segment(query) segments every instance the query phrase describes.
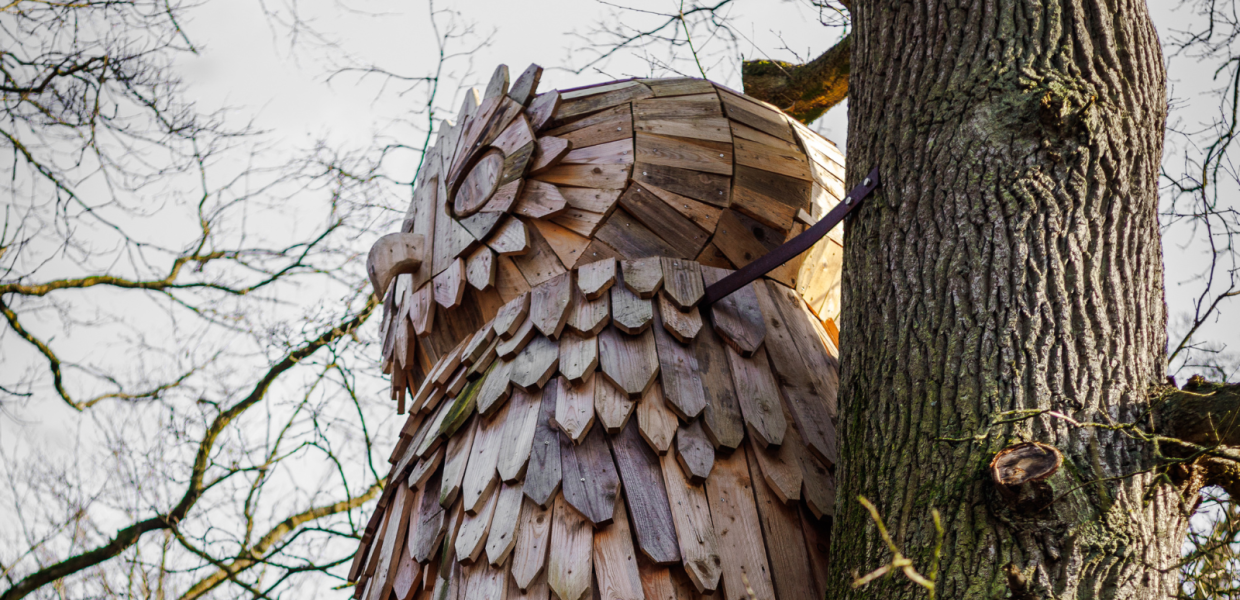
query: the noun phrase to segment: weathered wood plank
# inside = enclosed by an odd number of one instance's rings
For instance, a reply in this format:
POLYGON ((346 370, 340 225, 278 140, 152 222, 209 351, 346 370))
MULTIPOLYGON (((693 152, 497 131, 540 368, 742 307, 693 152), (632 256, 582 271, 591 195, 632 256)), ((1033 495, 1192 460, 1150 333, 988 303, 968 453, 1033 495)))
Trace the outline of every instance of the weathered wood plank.
POLYGON ((811 453, 807 451, 797 453, 803 477, 803 487, 802 491, 805 503, 815 519, 821 519, 826 516, 834 516, 835 512, 836 492, 836 486, 834 478, 825 465, 821 462, 811 453))
POLYGON ((727 452, 735 450, 743 440, 745 430, 725 346, 715 333, 713 327, 703 327, 692 345, 698 364, 698 371, 707 400, 706 406, 702 414, 703 429, 717 450, 727 452))
POLYGON ((806 158, 799 148, 790 148, 786 146, 772 146, 746 139, 735 139, 735 148, 736 164, 755 168, 809 182, 814 181, 806 158))
POLYGON ((513 261, 521 272, 527 282, 532 286, 538 286, 567 271, 547 241, 537 229, 528 229, 530 244, 530 251, 523 255, 514 257, 513 261))
POLYGON ((591 428, 579 445, 561 437, 561 465, 563 477, 563 495, 566 501, 575 508, 596 527, 602 527, 612 523, 620 482, 602 428, 591 428))
POLYGON ((497 273, 495 255, 491 249, 484 245, 480 245, 469 256, 466 262, 466 278, 470 286, 478 290, 484 290, 495 286, 497 273))
MULTIPOLYGON (((592 237, 610 213, 598 213, 569 206, 563 213, 552 218, 551 222, 571 232, 587 238, 592 237)), ((590 190, 589 188, 561 188, 566 190, 575 189, 590 190)), ((583 249, 581 256, 588 256, 583 249)), ((611 190, 615 193, 620 190, 611 190)), ((580 258, 578 262, 584 259, 580 258)))
POLYGON ((604 377, 599 377, 595 384, 594 409, 600 423, 609 434, 616 434, 624 428, 630 417, 636 404, 604 377))
POLYGON ((802 528, 797 507, 785 505, 778 499, 764 480, 754 452, 746 452, 749 466, 749 472, 764 536, 776 594, 780 598, 792 598, 798 600, 819 600, 807 550, 804 544, 802 528))
POLYGON ((568 309, 572 296, 573 283, 571 272, 565 272, 532 289, 529 317, 539 331, 550 339, 558 339, 568 318, 568 309))
POLYGON ((555 136, 572 141, 574 148, 590 147, 622 140, 630 140, 630 145, 633 136, 631 107, 628 102, 614 107, 562 125, 548 131, 546 135, 555 136))
POLYGON ((610 142, 584 147, 576 147, 565 156, 562 162, 566 164, 632 164, 634 160, 634 153, 632 140, 628 137, 610 142))
POLYGON ((463 299, 465 290, 465 262, 458 257, 443 271, 433 278, 434 295, 436 303, 447 309, 453 309, 460 305, 463 299))
POLYGON ((598 366, 598 347, 597 336, 592 335, 584 336, 582 334, 570 331, 565 334, 559 341, 559 350, 560 354, 559 367, 561 374, 573 385, 579 384, 592 375, 598 366))
POLYGON ((569 267, 576 264, 580 259, 585 249, 589 246, 590 242, 589 238, 551 221, 535 220, 531 222, 539 232, 565 267, 569 267))
POLYGON ((731 176, 640 162, 633 165, 633 180, 658 187, 680 195, 722 208, 726 208, 730 202, 731 176))
POLYGON ((638 184, 652 193, 673 209, 690 220, 703 230, 711 234, 716 230, 718 222, 722 209, 712 205, 674 193, 649 183, 638 182, 638 184))
POLYGON ((631 166, 626 164, 617 165, 595 164, 590 165, 568 164, 562 163, 535 176, 535 180, 565 186, 616 190, 625 188, 631 172, 631 166))
POLYGON ((559 362, 559 348, 556 342, 542 335, 535 335, 528 345, 515 358, 511 376, 511 380, 513 384, 531 392, 542 387, 556 372, 559 362))
POLYGON ((470 339, 464 348, 461 357, 462 366, 471 367, 479 361, 484 359, 488 349, 495 337, 493 322, 488 322, 474 335, 470 339))
POLYGON ((642 438, 635 423, 628 423, 619 434, 609 438, 617 468, 625 489, 625 497, 629 511, 633 517, 632 523, 639 547, 643 554, 656 564, 666 565, 680 562, 679 544, 658 456, 642 438))
POLYGON ((492 566, 499 567, 504 565, 515 546, 516 542, 517 530, 520 524, 520 515, 524 498, 520 484, 504 483, 498 493, 499 497, 485 547, 488 561, 492 566))
POLYGON ((455 541, 455 549, 457 560, 468 564, 476 561, 483 549, 488 536, 498 501, 499 494, 491 493, 484 504, 473 514, 466 513, 462 520, 455 541))
MULTIPOLYGON (((661 78, 659 79, 640 79, 640 81, 648 86, 656 97, 676 96, 693 94, 714 93, 714 87, 709 81, 695 78, 661 78)), ((661 598, 651 597, 650 600, 666 600, 661 598)))
POLYGON ((711 594, 717 589, 722 573, 722 564, 718 549, 718 544, 706 494, 702 487, 692 485, 685 477, 673 456, 663 455, 661 464, 684 567, 699 593, 711 594))
POLYGON ((535 97, 529 104, 526 113, 530 120, 531 127, 537 132, 544 127, 558 107, 561 101, 560 95, 557 90, 551 90, 535 97))
POLYGON ((695 222, 670 206, 666 202, 642 185, 631 185, 619 199, 619 204, 632 216, 666 244, 672 248, 671 256, 682 258, 689 258, 697 255, 710 238, 710 233, 697 226, 695 222))
POLYGON ((618 252, 622 258, 633 259, 654 256, 682 256, 676 246, 660 237, 626 210, 615 210, 596 231, 595 236, 618 252))
POLYGON ((577 92, 570 91, 562 93, 564 100, 553 117, 559 122, 563 122, 575 117, 589 114, 610 107, 651 97, 653 94, 648 87, 634 80, 628 85, 603 92, 592 92, 587 96, 578 97, 572 94, 584 93, 588 90, 577 92))
POLYGON ((742 123, 790 143, 795 143, 796 139, 783 114, 775 109, 755 102, 750 99, 733 93, 719 87, 719 95, 728 118, 742 123))
POLYGON ((694 419, 686 425, 679 428, 676 438, 676 457, 683 471, 692 483, 699 484, 706 481, 713 468, 715 460, 715 450, 702 428, 700 420, 694 419))
POLYGON ((828 586, 827 581, 830 563, 830 532, 831 522, 826 520, 818 521, 803 505, 800 509, 801 521, 801 529, 805 537, 805 544, 815 582, 816 597, 822 598, 828 586))
POLYGON ((561 472, 558 431, 552 424, 557 406, 559 390, 558 386, 549 386, 543 389, 538 417, 523 489, 525 495, 541 507, 546 507, 561 487, 561 472))
POLYGON ((496 315, 493 326, 495 333, 503 340, 509 340, 514 336, 528 316, 530 297, 529 293, 523 293, 503 306, 496 315))
POLYGON ((410 540, 413 545, 412 556, 420 563, 425 563, 438 548, 438 544, 444 532, 445 518, 444 510, 439 501, 440 477, 441 471, 435 471, 423 488, 421 501, 417 509, 416 539, 410 540))
POLYGON ((632 399, 641 398, 654 382, 659 371, 659 365, 654 334, 648 330, 636 336, 622 333, 614 327, 609 327, 599 334, 600 367, 607 379, 632 399))
POLYGON ((553 136, 544 136, 538 138, 530 164, 527 171, 527 176, 533 176, 544 172, 560 164, 570 151, 573 146, 573 141, 553 136))
POLYGON ((727 347, 727 355, 739 404, 749 432, 761 447, 782 445, 787 427, 787 422, 783 415, 781 395, 778 385, 771 370, 765 350, 761 350, 752 357, 746 358, 737 353, 733 348, 727 347))
MULTIPOLYGON (((834 427, 826 399, 818 392, 814 375, 802 357, 793 335, 813 334, 803 328, 803 324, 788 323, 775 298, 777 292, 767 285, 756 285, 755 289, 768 331, 766 349, 779 379, 786 407, 802 438, 815 455, 828 458, 830 464, 835 464, 837 457, 837 445, 834 427)), ((794 314, 793 319, 802 319, 806 316, 798 311, 794 314)))
MULTIPOLYGON (((571 384, 563 376, 559 377, 551 384, 557 387, 557 402, 554 423, 572 443, 580 443, 591 429, 594 419, 593 402, 596 378, 591 375, 578 385, 571 384)), ((563 465, 565 451, 561 450, 561 461, 563 465)))
POLYGON ((610 294, 603 293, 594 300, 588 300, 579 287, 573 290, 573 301, 568 311, 569 315, 567 326, 570 330, 575 331, 586 337, 596 336, 610 322, 611 312, 610 294))
POLYGON ((404 486, 396 486, 396 491, 388 511, 387 529, 380 552, 380 560, 375 575, 376 581, 373 589, 379 590, 380 597, 385 598, 391 592, 405 541, 410 516, 413 506, 413 494, 404 486))
POLYGON ((806 451, 795 427, 789 427, 786 431, 785 437, 780 447, 770 446, 762 448, 760 443, 753 443, 751 450, 760 466, 763 477, 774 494, 785 504, 794 503, 801 498, 803 475, 799 455, 806 451))
POLYGON ((556 495, 550 547, 550 554, 547 566, 547 577, 550 588, 563 600, 581 600, 589 590, 591 584, 593 529, 588 520, 567 502, 563 494, 556 495))
POLYGON ((478 412, 485 417, 489 417, 505 404, 510 395, 511 389, 510 381, 515 360, 501 360, 493 363, 484 376, 484 381, 478 394, 477 403, 478 412))
POLYGON ((473 419, 466 430, 460 431, 459 435, 453 436, 447 441, 443 473, 441 478, 438 499, 440 505, 444 507, 450 507, 458 498, 470 456, 471 449, 475 438, 478 419, 473 419))
POLYGON ((731 208, 739 211, 764 224, 786 232, 791 226, 798 210, 804 209, 808 210, 811 206, 811 183, 800 179, 747 166, 737 165, 733 184, 731 208))
POLYGON ((696 306, 704 296, 705 289, 700 265, 694 261, 669 258, 665 257, 660 260, 663 277, 664 291, 680 310, 686 310, 696 306))
MULTIPOLYGON (((792 333, 792 340, 796 345, 808 369, 815 388, 824 402, 829 415, 834 420, 837 414, 838 361, 831 351, 815 340, 821 339, 817 328, 813 324, 813 315, 804 304, 798 299, 793 291, 783 286, 768 284, 771 296, 792 333)), ((834 456, 818 456, 823 460, 834 464, 835 460, 834 456)), ((818 452, 813 444, 810 448, 818 452)))
POLYGON ((666 454, 671 446, 679 423, 674 413, 668 408, 664 399, 661 385, 656 382, 642 397, 636 408, 639 431, 642 436, 654 451, 661 455, 666 454))
POLYGON ((531 64, 517 79, 513 81, 511 87, 508 92, 508 96, 516 103, 523 106, 527 106, 534 97, 542 75, 543 68, 536 64, 531 64))
POLYGON ((506 216, 500 224, 486 241, 487 245, 501 256, 520 256, 530 252, 530 237, 527 229, 521 221, 511 216, 506 216))
POLYGON ((626 287, 640 298, 645 299, 651 299, 659 290, 663 283, 663 274, 660 258, 656 256, 624 261, 621 262, 622 280, 626 287))
POLYGON ((616 271, 615 278, 619 285, 614 285, 611 290, 612 320, 616 327, 627 334, 640 334, 650 326, 653 320, 653 303, 649 300, 642 299, 625 284, 622 271, 616 271))
POLYGON ((730 600, 750 598, 745 588, 753 589, 753 597, 774 598, 774 588, 748 465, 744 450, 740 450, 727 457, 719 459, 715 472, 705 483, 722 563, 724 587, 730 600))
POLYGON ((408 314, 416 335, 424 336, 429 333, 434 321, 436 303, 433 297, 433 285, 427 284, 411 294, 408 303, 408 314))
POLYGON ((437 448, 426 456, 421 458, 410 473, 407 480, 408 487, 412 489, 421 489, 425 487, 429 479, 439 468, 443 461, 445 452, 443 448, 437 448))
POLYGON ((530 590, 531 585, 542 571, 547 557, 553 516, 553 505, 544 509, 528 498, 524 498, 519 519, 520 523, 517 532, 517 540, 513 555, 512 574, 517 587, 523 590, 530 590))
POLYGON ((614 523, 595 533, 593 548, 594 570, 601 598, 607 600, 643 600, 644 596, 641 579, 637 564, 637 557, 634 551, 630 525, 623 503, 616 504, 614 523))
POLYGON ((493 493, 499 481, 497 469, 503 438, 503 432, 507 419, 508 405, 506 404, 491 418, 482 418, 476 427, 475 438, 470 451, 470 458, 462 483, 461 494, 466 512, 472 514, 476 513, 484 501, 493 493))
POLYGON ((533 322, 527 316, 521 324, 512 338, 501 342, 497 347, 497 354, 501 359, 508 360, 515 358, 519 352, 523 351, 533 338, 539 335, 534 326, 533 322))
POLYGON ((527 118, 523 115, 518 115, 495 139, 491 145, 499 149, 506 155, 514 152, 528 143, 535 141, 534 132, 530 126, 527 118))
POLYGON ((698 372, 698 363, 695 355, 689 347, 673 339, 663 325, 659 315, 655 315, 652 330, 655 338, 663 392, 669 408, 686 421, 698 416, 706 406, 706 398, 698 372))
POLYGON ((666 290, 659 293, 659 311, 662 318, 662 324, 666 331, 672 335, 675 339, 684 344, 690 344, 702 329, 703 323, 698 307, 692 307, 686 312, 681 312, 669 298, 666 290))
MULTIPOLYGON (((746 357, 753 356, 764 340, 766 333, 766 325, 758 302, 754 284, 751 283, 740 288, 728 296, 711 305, 712 321, 715 330, 728 345, 746 357)), ((705 284, 712 285, 727 275, 728 271, 705 266, 702 270, 705 284)))
POLYGON ((730 142, 672 137, 651 133, 637 132, 635 136, 635 144, 636 160, 645 164, 666 166, 731 176, 733 169, 733 148, 730 142))
POLYGON ((568 203, 569 207, 601 214, 609 214, 621 195, 623 190, 602 190, 587 188, 580 188, 566 187, 559 190, 568 203))
POLYGON ((509 404, 509 411, 503 437, 497 471, 504 482, 518 482, 523 479, 529 458, 537 424, 541 401, 541 392, 530 393, 518 388, 514 391, 509 404))
POLYGON ((503 302, 508 302, 530 291, 530 286, 510 257, 499 256, 496 261, 497 266, 496 289, 503 302))
POLYGON ((552 217, 567 209, 567 202, 555 185, 539 181, 528 181, 524 186, 513 208, 513 213, 523 217, 535 219, 544 219, 552 217))

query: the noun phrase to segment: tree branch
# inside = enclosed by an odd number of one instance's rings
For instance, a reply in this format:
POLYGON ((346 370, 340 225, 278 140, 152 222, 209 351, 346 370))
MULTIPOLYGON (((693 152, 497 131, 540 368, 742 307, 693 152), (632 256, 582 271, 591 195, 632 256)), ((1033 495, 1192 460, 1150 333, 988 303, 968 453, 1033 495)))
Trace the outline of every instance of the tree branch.
POLYGON ((188 513, 206 489, 204 481, 216 440, 230 423, 264 398, 271 385, 284 373, 321 348, 352 333, 364 323, 378 305, 372 296, 357 316, 328 330, 289 353, 277 363, 269 368, 246 397, 215 417, 205 432, 197 451, 188 486, 180 502, 167 513, 140 522, 120 530, 114 538, 104 545, 41 569, 27 576, 0 595, 0 600, 19 600, 43 586, 109 560, 137 543, 140 537, 147 532, 175 527, 188 513))
POLYGON ((1196 376, 1189 380, 1182 390, 1172 391, 1158 407, 1157 411, 1161 429, 1166 435, 1202 446, 1240 446, 1240 383, 1226 384, 1206 382, 1204 378, 1196 376))
POLYGON ((304 523, 357 508, 375 497, 381 491, 383 482, 379 481, 373 484, 364 494, 326 506, 316 507, 289 517, 277 525, 260 538, 252 547, 244 551, 235 559, 193 585, 181 596, 181 600, 196 600, 231 578, 255 565, 260 564, 264 555, 279 541, 304 523))
POLYGON ((851 60, 851 33, 837 44, 817 58, 802 65, 796 65, 782 61, 768 60, 745 61, 742 66, 742 80, 745 94, 773 104, 803 123, 810 123, 847 97, 851 60))

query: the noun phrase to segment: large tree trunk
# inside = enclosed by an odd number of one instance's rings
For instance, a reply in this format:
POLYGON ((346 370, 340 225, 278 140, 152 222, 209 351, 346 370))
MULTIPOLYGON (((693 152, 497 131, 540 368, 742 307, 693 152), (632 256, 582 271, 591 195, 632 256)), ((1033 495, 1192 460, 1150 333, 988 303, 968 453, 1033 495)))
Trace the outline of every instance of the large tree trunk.
POLYGON ((1113 430, 1079 426, 1036 409, 1058 411, 1079 422, 1148 424, 1149 395, 1165 374, 1165 306, 1157 214, 1157 184, 1166 112, 1164 62, 1144 0, 1002 0, 969 3, 873 1, 855 3, 850 90, 848 164, 849 186, 878 165, 884 185, 847 224, 843 286, 840 499, 833 539, 833 598, 925 598, 926 592, 900 573, 853 591, 852 580, 892 560, 858 496, 874 501, 900 549, 928 576, 936 537, 930 510, 941 511, 945 535, 937 584, 938 598, 1162 598, 1174 591, 1179 576, 1174 566, 1192 503, 1181 503, 1181 490, 1158 473, 1154 447, 1113 430), (995 452, 1021 441, 1041 441, 1063 452, 1063 467, 1038 490, 1028 486, 1016 501, 998 493, 987 472, 995 452))

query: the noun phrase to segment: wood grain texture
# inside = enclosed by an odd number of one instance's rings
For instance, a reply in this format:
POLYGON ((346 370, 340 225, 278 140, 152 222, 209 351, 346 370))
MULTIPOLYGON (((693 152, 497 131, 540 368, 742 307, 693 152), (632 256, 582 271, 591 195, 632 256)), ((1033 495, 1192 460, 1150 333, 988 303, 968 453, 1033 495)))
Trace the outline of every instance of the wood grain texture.
POLYGON ((603 527, 612 522, 617 497, 621 483, 603 432, 598 428, 592 428, 579 445, 573 443, 562 437, 560 454, 563 479, 562 493, 566 501, 575 508, 596 527, 603 527))
POLYGON ((556 496, 552 527, 550 550, 547 567, 547 577, 550 588, 563 600, 581 600, 588 592, 591 584, 592 566, 593 529, 589 521, 567 502, 561 493, 556 496))
POLYGON ((653 303, 649 300, 642 299, 625 284, 622 270, 616 270, 615 279, 618 285, 611 286, 612 321, 618 329, 629 334, 638 334, 646 330, 651 324, 653 320, 653 303))
POLYGON ((467 564, 476 561, 483 549, 491 527, 492 521, 498 501, 499 494, 491 493, 474 514, 466 513, 462 520, 455 541, 455 549, 457 560, 467 564))
POLYGON ((571 142, 574 148, 593 147, 627 139, 631 148, 633 134, 631 109, 629 104, 625 103, 568 123, 548 131, 548 135, 555 136, 571 142))
POLYGON ((412 556, 420 563, 425 563, 438 548, 438 544, 444 531, 445 519, 445 512, 439 502, 440 476, 441 471, 436 471, 427 482, 423 489, 421 500, 417 508, 416 538, 408 541, 413 544, 412 556))
MULTIPOLYGON (((470 234, 474 239, 486 239, 499 225, 504 216, 504 213, 496 212, 487 212, 484 210, 465 218, 462 218, 459 222, 470 234)), ((493 194, 492 198, 495 199, 493 194)))
POLYGON ((470 340, 464 348, 461 357, 462 365, 471 367, 476 363, 484 359, 488 349, 495 337, 493 322, 489 322, 480 329, 470 340))
POLYGON ((433 297, 433 285, 428 284, 413 292, 409 300, 408 314, 415 332, 419 336, 427 335, 434 323, 435 309, 436 304, 433 297))
POLYGON ((663 282, 663 274, 660 257, 648 257, 644 258, 621 261, 621 269, 622 275, 621 280, 628 289, 642 299, 651 299, 661 289, 663 282))
POLYGON ((524 477, 530 454, 537 424, 541 401, 541 391, 532 394, 519 388, 513 392, 509 405, 497 470, 501 479, 506 482, 520 482, 524 477))
POLYGON ((687 95, 691 94, 714 93, 714 87, 712 83, 703 79, 691 78, 662 78, 658 79, 643 79, 639 80, 650 88, 656 97, 687 95))
POLYGON ((524 499, 520 484, 506 483, 499 490, 497 504, 485 548, 489 564, 498 567, 504 565, 515 546, 518 528, 520 524, 520 515, 524 499))
POLYGON ((800 509, 801 519, 801 529, 804 535, 807 552, 815 582, 816 597, 822 598, 825 593, 830 564, 830 536, 831 522, 827 520, 818 521, 803 505, 800 509))
POLYGON ((624 138, 610 142, 584 147, 576 147, 565 156, 562 162, 569 164, 632 164, 634 160, 633 144, 631 138, 624 138))
MULTIPOLYGON (((798 600, 820 600, 814 587, 815 577, 810 566, 809 556, 804 543, 804 535, 797 507, 784 505, 764 481, 754 452, 746 452, 753 489, 764 536, 776 594, 779 598, 792 598, 798 600)), ((752 444, 746 450, 754 449, 752 444)))
POLYGON ((588 300, 594 300, 600 298, 615 284, 617 262, 614 258, 607 258, 580 266, 577 271, 577 280, 578 288, 588 300))
MULTIPOLYGON (((651 97, 653 94, 647 86, 632 80, 629 85, 613 88, 601 93, 597 92, 581 97, 573 97, 574 92, 564 92, 564 99, 561 105, 554 115, 554 119, 561 122, 577 117, 595 112, 602 109, 651 97)), ((588 90, 582 90, 582 94, 588 90)))
POLYGON ((803 478, 800 456, 805 450, 796 429, 789 426, 783 443, 779 447, 769 446, 764 448, 758 443, 752 444, 751 451, 761 468, 761 474, 773 494, 783 503, 792 504, 801 498, 803 478))
POLYGON ((572 297, 573 281, 571 272, 565 272, 532 289, 529 318, 533 321, 535 327, 545 336, 553 340, 559 337, 568 318, 568 308, 572 297))
POLYGON ((663 274, 663 281, 664 291, 670 300, 681 310, 687 310, 696 306, 704 296, 705 291, 704 282, 700 265, 694 261, 668 258, 664 257, 659 260, 663 274))
POLYGON ((816 520, 835 515, 836 489, 835 479, 826 466, 811 453, 807 451, 797 453, 803 477, 803 486, 802 491, 805 504, 816 520))
POLYGON ((711 237, 709 232, 701 228, 691 219, 669 205, 661 198, 641 185, 630 185, 618 201, 620 206, 671 249, 666 255, 683 258, 695 257, 711 237))
POLYGON ((518 179, 498 187, 479 213, 505 214, 509 212, 516 199, 524 186, 524 180, 518 179))
MULTIPOLYGON (((593 236, 610 213, 598 213, 570 206, 566 211, 552 218, 551 222, 575 234, 588 238, 593 236)), ((590 255, 583 249, 578 263, 590 255)), ((588 189, 586 188, 562 188, 566 190, 573 189, 588 189)))
MULTIPOLYGON (((801 324, 790 323, 783 315, 775 298, 775 292, 766 284, 755 286, 761 310, 767 325, 767 337, 766 350, 779 380, 786 407, 803 440, 816 456, 825 457, 834 465, 838 458, 835 430, 827 403, 815 384, 815 375, 803 359, 793 335, 813 334, 801 324)), ((792 318, 805 319, 805 315, 797 311, 792 318)), ((820 346, 810 350, 825 353, 820 346)))
POLYGON ((713 468, 715 460, 715 450, 702 428, 700 420, 696 419, 679 428, 676 438, 676 458, 683 471, 692 484, 700 484, 707 480, 713 468))
POLYGON ((813 181, 807 158, 798 148, 789 148, 786 144, 778 146, 769 145, 756 141, 737 138, 734 142, 735 149, 736 164, 763 170, 809 182, 813 181))
POLYGON ((625 425, 629 419, 635 407, 635 403, 631 400, 613 384, 604 377, 598 377, 595 386, 594 409, 600 425, 610 434, 618 433, 625 425))
POLYGON ((757 102, 717 86, 727 117, 790 143, 795 143, 796 139, 782 112, 766 105, 757 102))
POLYGON ((492 234, 486 241, 487 245, 501 256, 520 256, 530 252, 530 236, 524 224, 514 217, 509 216, 504 218, 492 234))
POLYGON ((617 165, 595 164, 590 165, 560 164, 535 176, 535 180, 565 186, 604 189, 625 189, 631 172, 631 165, 617 165))
MULTIPOLYGON (((554 222, 542 220, 535 220, 531 222, 565 267, 569 267, 576 264, 580 259, 583 253, 590 243, 589 238, 554 222)), ((565 209, 560 216, 569 212, 565 209)))
POLYGON ((552 425, 558 400, 559 386, 548 386, 543 391, 523 490, 526 496, 540 506, 546 507, 561 487, 561 470, 559 450, 559 431, 552 425))
POLYGON ((609 327, 599 334, 599 349, 601 370, 608 380, 632 399, 639 399, 653 384, 659 371, 659 362, 653 332, 648 330, 638 335, 631 335, 621 332, 615 327, 609 327))
POLYGON ((575 331, 586 337, 596 336, 610 322, 611 312, 610 294, 604 293, 593 300, 587 299, 580 289, 580 287, 573 290, 573 301, 569 308, 567 326, 570 330, 575 331))
POLYGON ((467 582, 464 598, 480 600, 503 600, 507 597, 506 590, 508 583, 506 569, 497 568, 488 564, 484 561, 479 561, 465 567, 467 582))
POLYGON ((529 293, 524 293, 508 302, 500 309, 495 318, 493 327, 497 335, 503 340, 510 340, 528 316, 530 297, 529 293))
POLYGON ((530 243, 530 252, 512 259, 530 286, 538 286, 564 273, 566 270, 547 241, 537 229, 528 229, 530 243))
MULTIPOLYGON (((766 225, 732 209, 726 209, 720 215, 719 223, 712 241, 729 262, 739 267, 745 266, 772 250, 785 240, 786 232, 766 225)), ((792 286, 797 273, 795 259, 768 272, 767 277, 792 286)))
POLYGON ((659 311, 663 328, 677 340, 683 344, 690 344, 704 326, 698 306, 692 307, 686 311, 680 310, 669 298, 666 290, 659 293, 659 311))
POLYGON ((727 346, 726 351, 741 412, 745 419, 748 431, 760 447, 777 446, 783 443, 787 422, 783 414, 781 394, 764 349, 752 357, 746 358, 737 353, 733 348, 727 346))
POLYGON ((698 362, 698 371, 707 402, 702 414, 703 429, 717 450, 728 452, 736 449, 744 439, 745 428, 725 347, 714 331, 713 327, 703 327, 691 345, 698 362))
POLYGON ((539 181, 528 181, 524 186, 513 207, 512 212, 517 215, 532 219, 545 219, 555 216, 567 208, 567 202, 555 185, 539 181))
POLYGON ((603 600, 644 600, 644 594, 627 513, 622 503, 617 503, 615 510, 615 518, 611 525, 596 532, 594 536, 593 553, 594 571, 600 596, 603 600))
MULTIPOLYGON (((834 345, 819 342, 825 332, 814 324, 814 317, 805 304, 798 299, 792 290, 784 286, 768 283, 767 287, 792 335, 792 340, 796 345, 808 369, 815 388, 824 402, 827 411, 833 421, 837 416, 838 361, 834 345)), ((818 458, 834 463, 835 458, 821 456, 818 458)))
POLYGON ((716 230, 722 208, 677 194, 649 183, 639 182, 638 184, 655 195, 671 208, 687 218, 703 230, 711 234, 716 230))
POLYGON ((611 210, 616 204, 620 195, 622 194, 622 190, 601 190, 597 189, 564 187, 559 190, 565 198, 569 207, 601 214, 609 214, 611 210))
POLYGON ((718 544, 706 494, 702 486, 694 486, 687 480, 673 456, 665 454, 661 459, 661 465, 685 571, 697 589, 698 593, 711 594, 717 589, 722 573, 722 562, 718 549, 718 544))
POLYGON ((422 457, 410 473, 407 480, 408 487, 412 489, 421 489, 425 487, 429 479, 439 468, 443 461, 445 452, 443 448, 437 448, 427 456, 422 457))
POLYGON ((532 392, 542 387, 556 372, 559 362, 559 349, 557 343, 542 335, 535 335, 528 345, 518 354, 514 360, 511 378, 512 384, 532 392))
POLYGON ((480 417, 475 434, 475 438, 470 451, 470 459, 463 479, 461 491, 462 502, 467 513, 474 514, 494 491, 499 481, 497 469, 509 405, 505 404, 492 418, 480 417))
POLYGON ((475 438, 478 419, 473 419, 465 429, 449 439, 446 444, 444 467, 440 484, 438 499, 440 506, 449 507, 457 500, 469 461, 473 442, 475 438))
POLYGON ((629 513, 633 518, 631 522, 640 550, 646 558, 659 565, 677 564, 681 560, 679 546, 659 457, 642 438, 636 423, 629 422, 619 434, 609 438, 616 466, 624 487, 625 498, 629 513))
POLYGON ((731 195, 731 177, 723 175, 668 166, 645 163, 639 161, 633 165, 632 179, 643 184, 647 184, 721 208, 727 208, 731 195))
POLYGON ((535 131, 539 131, 550 119, 552 115, 558 107, 561 101, 560 95, 557 90, 553 90, 540 94, 530 101, 526 113, 529 117, 531 126, 535 131))
POLYGON ((745 451, 739 450, 728 457, 719 458, 715 472, 705 483, 723 567, 723 577, 726 600, 746 600, 750 597, 746 592, 745 580, 758 598, 774 598, 774 587, 745 451))
POLYGON ((493 363, 484 376, 483 384, 478 394, 477 401, 478 412, 485 417, 489 417, 505 404, 510 395, 511 388, 510 380, 515 362, 514 360, 498 360, 493 363))
POLYGON ((559 340, 559 350, 560 354, 559 367, 561 375, 574 385, 582 383, 585 379, 592 376, 598 365, 598 347, 597 336, 584 336, 578 333, 570 331, 559 340))
POLYGON ((723 175, 731 175, 733 170, 733 147, 731 143, 699 139, 681 138, 642 132, 635 134, 635 149, 637 161, 646 164, 679 168, 723 175))
POLYGON ((558 165, 569 152, 573 146, 573 141, 553 136, 544 136, 538 138, 527 173, 530 176, 534 176, 558 165))
POLYGON ((501 359, 508 360, 515 358, 530 342, 533 338, 539 335, 534 326, 533 322, 527 317, 520 325, 513 337, 500 343, 497 347, 497 354, 501 359))
POLYGON ((706 406, 706 398, 700 379, 698 363, 695 355, 689 347, 674 339, 663 325, 660 315, 656 314, 651 332, 655 337, 663 394, 669 407, 681 418, 687 420, 693 419, 699 415, 706 406))
POLYGON ((811 208, 812 184, 807 180, 746 166, 737 165, 733 181, 731 209, 741 212, 761 223, 781 231, 786 231, 790 229, 798 210, 811 208))
MULTIPOLYGON (((550 384, 556 387, 557 401, 554 424, 573 444, 580 443, 591 429, 594 421, 593 400, 595 393, 596 378, 592 375, 579 384, 573 385, 562 375, 550 384)), ((564 451, 561 449, 561 464, 564 460, 564 451)))
POLYGON ((596 238, 614 248, 623 258, 634 259, 652 256, 682 256, 674 245, 661 237, 624 209, 613 211, 595 233, 596 238))
MULTIPOLYGON (((715 330, 723 341, 744 356, 753 356, 764 340, 766 333, 765 322, 757 299, 754 283, 749 283, 711 305, 712 321, 715 330)), ((712 285, 730 273, 711 267, 702 267, 705 284, 712 285)))
POLYGON ((671 446, 679 423, 675 414, 667 406, 663 396, 662 387, 656 382, 643 396, 637 406, 637 420, 641 437, 660 455, 666 454, 671 446))
POLYGON ((406 486, 397 486, 388 511, 389 516, 385 535, 380 553, 380 560, 375 575, 376 581, 373 589, 378 590, 380 597, 386 598, 393 588, 407 532, 414 496, 406 486))
POLYGON ((623 257, 619 252, 602 241, 594 238, 583 253, 582 258, 578 263, 587 262, 594 262, 608 258, 617 259, 622 259, 623 257))
POLYGON ((522 504, 511 570, 516 586, 523 590, 529 590, 531 584, 542 572, 546 561, 550 539, 554 505, 544 508, 526 497, 522 504))
POLYGON ((534 133, 525 115, 518 115, 496 138, 491 145, 506 154, 510 154, 526 144, 535 141, 534 133))

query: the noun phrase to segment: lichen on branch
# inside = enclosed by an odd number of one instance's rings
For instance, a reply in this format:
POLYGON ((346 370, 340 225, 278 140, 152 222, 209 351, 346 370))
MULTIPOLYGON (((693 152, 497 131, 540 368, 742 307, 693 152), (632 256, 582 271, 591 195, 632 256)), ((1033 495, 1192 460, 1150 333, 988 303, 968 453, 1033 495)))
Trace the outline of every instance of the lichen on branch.
POLYGON ((808 124, 845 99, 848 94, 848 83, 851 67, 851 33, 833 47, 811 61, 801 65, 775 60, 759 60, 745 61, 742 66, 742 77, 745 94, 773 104, 801 122, 808 124))

